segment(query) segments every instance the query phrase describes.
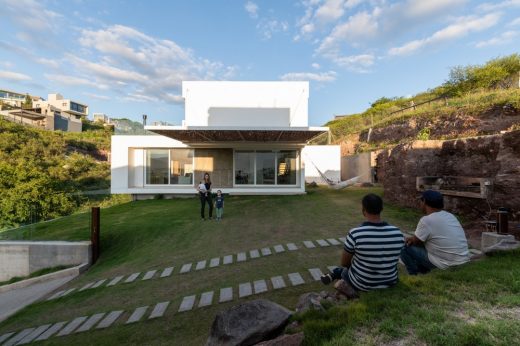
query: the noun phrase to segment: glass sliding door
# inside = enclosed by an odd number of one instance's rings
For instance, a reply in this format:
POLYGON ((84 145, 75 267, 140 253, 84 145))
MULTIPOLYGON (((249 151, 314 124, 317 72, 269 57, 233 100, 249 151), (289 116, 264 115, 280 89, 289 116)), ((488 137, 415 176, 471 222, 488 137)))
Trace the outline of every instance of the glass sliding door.
POLYGON ((157 184, 164 185, 169 183, 169 151, 166 149, 151 149, 146 151, 146 184, 157 184))
POLYGON ((256 185, 275 185, 275 152, 260 151, 256 151, 256 185))
POLYGON ((277 153, 277 185, 296 185, 297 167, 297 153, 294 149, 289 151, 281 151, 277 153))
POLYGON ((252 185, 255 183, 254 179, 255 167, 254 169, 255 161, 255 152, 251 151, 235 151, 235 162, 234 167, 235 185, 252 185))
POLYGON ((193 185, 193 149, 188 149, 180 148, 178 149, 170 149, 170 184, 183 185, 193 185))

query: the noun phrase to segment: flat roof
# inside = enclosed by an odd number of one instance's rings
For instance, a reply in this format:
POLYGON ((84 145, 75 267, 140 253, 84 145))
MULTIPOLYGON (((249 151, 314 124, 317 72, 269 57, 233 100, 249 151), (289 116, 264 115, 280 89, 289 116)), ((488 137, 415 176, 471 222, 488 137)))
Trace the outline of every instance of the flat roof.
POLYGON ((282 128, 278 127, 259 127, 251 128, 239 127, 189 126, 185 127, 179 126, 146 126, 145 129, 152 132, 180 141, 186 143, 251 142, 281 142, 299 144, 304 144, 317 136, 329 131, 329 127, 286 127, 282 128))
POLYGON ((11 114, 25 118, 33 120, 42 120, 46 118, 46 116, 36 112, 27 110, 15 110, 17 111, 12 111, 8 113, 11 114))

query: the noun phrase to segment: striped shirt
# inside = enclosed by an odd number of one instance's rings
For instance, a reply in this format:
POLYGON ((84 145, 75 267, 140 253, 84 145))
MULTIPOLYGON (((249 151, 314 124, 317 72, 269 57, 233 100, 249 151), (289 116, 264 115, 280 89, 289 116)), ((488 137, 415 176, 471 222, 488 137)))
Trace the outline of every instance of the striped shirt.
POLYGON ((404 246, 404 237, 399 228, 390 225, 385 222, 377 223, 365 222, 358 227, 351 229, 346 238, 344 245, 344 250, 354 255, 348 273, 351 284, 358 290, 365 291, 382 288, 386 288, 397 283, 398 279, 397 264, 400 256, 401 250, 404 246))

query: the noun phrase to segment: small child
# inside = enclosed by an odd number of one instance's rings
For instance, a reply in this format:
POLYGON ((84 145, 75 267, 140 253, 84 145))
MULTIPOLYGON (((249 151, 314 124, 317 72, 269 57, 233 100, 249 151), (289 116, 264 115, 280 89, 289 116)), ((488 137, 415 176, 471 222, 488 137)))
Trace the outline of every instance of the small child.
POLYGON ((222 219, 224 203, 224 197, 221 190, 218 190, 217 193, 215 200, 216 216, 217 220, 221 220, 222 219))

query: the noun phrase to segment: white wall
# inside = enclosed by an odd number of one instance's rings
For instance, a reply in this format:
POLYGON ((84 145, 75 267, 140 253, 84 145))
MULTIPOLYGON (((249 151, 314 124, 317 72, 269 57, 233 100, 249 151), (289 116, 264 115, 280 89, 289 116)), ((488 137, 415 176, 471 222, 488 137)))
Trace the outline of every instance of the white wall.
POLYGON ((188 81, 182 83, 182 95, 185 99, 185 126, 240 126, 249 127, 253 126, 264 127, 308 127, 308 108, 309 82, 250 82, 228 81, 188 81))
POLYGON ((305 181, 309 183, 314 181, 318 184, 326 184, 326 181, 321 176, 318 171, 318 169, 329 179, 336 182, 341 181, 341 150, 339 145, 310 145, 304 147, 302 151, 302 158, 305 163, 305 181))

